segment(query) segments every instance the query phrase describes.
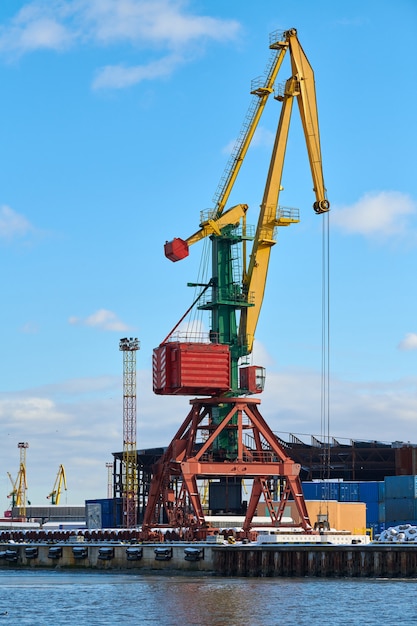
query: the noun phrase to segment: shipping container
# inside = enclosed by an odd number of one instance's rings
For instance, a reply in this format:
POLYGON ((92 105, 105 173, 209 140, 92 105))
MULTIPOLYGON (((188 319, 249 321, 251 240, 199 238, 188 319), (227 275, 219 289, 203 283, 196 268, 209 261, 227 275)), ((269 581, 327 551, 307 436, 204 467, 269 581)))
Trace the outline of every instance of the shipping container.
POLYGON ((417 475, 411 475, 407 476, 389 476, 385 477, 385 499, 400 498, 417 498, 417 475))
POLYGON ((415 511, 417 502, 415 498, 386 498, 385 503, 385 515, 387 520, 393 521, 397 520, 399 521, 409 519, 415 519, 416 517, 415 511))
POLYGON ((88 528, 100 528, 104 529, 109 528, 121 528, 123 525, 123 502, 122 498, 113 498, 109 499, 104 499, 86 500, 86 520, 88 528))
POLYGON ((380 481, 379 483, 378 481, 378 501, 382 503, 383 502, 385 501, 385 483, 384 481, 380 481))
POLYGON ((173 342, 161 345, 153 351, 153 389, 155 393, 163 395, 214 395, 227 392, 230 388, 230 355, 229 346, 221 344, 209 343, 187 343, 173 342))
POLYGON ((359 501, 367 503, 375 503, 379 501, 379 482, 375 481, 360 481, 359 484, 359 501))
POLYGON ((407 519, 403 520, 390 520, 385 523, 385 528, 388 529, 389 527, 393 527, 401 525, 406 525, 417 526, 417 520, 415 519, 407 519))
POLYGON ((379 502, 378 505, 378 510, 379 510, 378 514, 378 518, 381 523, 386 521, 386 512, 385 501, 383 502, 379 502))
POLYGON ((372 530, 372 534, 373 540, 385 530, 385 524, 383 523, 375 523, 371 522, 369 525, 367 522, 367 528, 371 529, 372 530))
POLYGON ((305 500, 339 500, 339 482, 322 481, 312 482, 306 482, 308 481, 302 483, 303 492, 305 500))
POLYGON ((344 502, 360 502, 359 493, 359 482, 341 482, 339 489, 339 501, 344 502))
POLYGON ((379 503, 377 502, 366 502, 366 516, 367 526, 372 523, 374 524, 384 520, 379 520, 379 503))

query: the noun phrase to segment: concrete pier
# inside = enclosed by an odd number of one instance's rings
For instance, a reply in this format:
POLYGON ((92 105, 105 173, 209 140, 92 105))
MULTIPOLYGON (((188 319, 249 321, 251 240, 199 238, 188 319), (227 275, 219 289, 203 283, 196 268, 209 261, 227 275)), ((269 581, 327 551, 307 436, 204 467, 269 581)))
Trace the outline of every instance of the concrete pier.
POLYGON ((139 570, 208 572, 213 573, 213 561, 212 546, 205 544, 175 543, 135 544, 108 543, 64 542, 66 543, 40 544, 0 544, 0 569, 9 568, 59 568, 82 569, 135 569, 139 570))
POLYGON ((0 568, 68 568, 72 569, 133 570, 139 572, 196 573, 230 577, 348 577, 417 578, 417 546, 404 544, 332 545, 275 544, 271 545, 243 544, 225 545, 183 542, 146 544, 76 543, 66 542, 50 544, 0 544, 0 568))

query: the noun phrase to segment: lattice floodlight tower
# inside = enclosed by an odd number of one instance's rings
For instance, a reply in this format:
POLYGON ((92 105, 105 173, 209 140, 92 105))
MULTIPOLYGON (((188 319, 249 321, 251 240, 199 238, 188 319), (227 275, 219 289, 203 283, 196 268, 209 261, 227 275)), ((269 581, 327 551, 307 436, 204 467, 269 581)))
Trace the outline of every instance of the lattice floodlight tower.
POLYGON ((197 340, 189 336, 176 338, 174 334, 185 316, 154 352, 153 365, 153 387, 156 394, 200 396, 209 397, 191 400, 191 410, 166 451, 155 467, 142 527, 145 533, 158 526, 172 526, 183 529, 193 538, 195 528, 203 532, 207 525, 199 493, 199 484, 236 480, 251 480, 252 486, 243 526, 244 532, 249 532, 259 499, 264 496, 273 527, 281 525, 285 506, 291 496, 297 508, 301 527, 308 532, 312 530, 305 504, 299 475, 300 467, 287 454, 283 445, 273 433, 259 412, 259 400, 249 396, 263 391, 265 375, 264 368, 249 364, 248 358, 252 351, 255 332, 264 296, 271 249, 276 242, 276 230, 299 221, 299 210, 278 206, 282 175, 293 101, 297 99, 308 152, 315 196, 313 207, 316 214, 327 213, 330 207, 324 186, 314 78, 313 71, 298 40, 296 29, 273 34, 270 41, 271 58, 264 76, 252 84, 253 99, 242 129, 214 199, 216 207, 201 214, 200 229, 186 240, 178 239, 165 243, 165 255, 174 262, 189 255, 189 246, 207 237, 211 243, 211 279, 192 284, 201 291, 191 307, 210 313, 210 330, 206 338, 197 340), (274 92, 275 79, 287 50, 291 60, 291 76, 275 99, 282 104, 277 131, 256 229, 251 229, 246 222, 248 204, 240 204, 224 210, 269 95, 274 92), (273 505, 271 487, 278 479, 282 487, 279 504, 273 505), (246 252, 251 240, 252 246, 246 260, 246 252))
POLYGON ((122 475, 122 492, 123 502, 124 524, 125 528, 131 528, 137 525, 137 501, 138 489, 137 466, 136 433, 137 429, 136 422, 136 351, 141 347, 137 338, 122 338, 119 343, 119 350, 123 352, 123 452, 122 475))
POLYGON ((107 473, 107 498, 110 499, 114 496, 113 491, 113 463, 111 462, 106 462, 105 467, 106 465, 107 473))

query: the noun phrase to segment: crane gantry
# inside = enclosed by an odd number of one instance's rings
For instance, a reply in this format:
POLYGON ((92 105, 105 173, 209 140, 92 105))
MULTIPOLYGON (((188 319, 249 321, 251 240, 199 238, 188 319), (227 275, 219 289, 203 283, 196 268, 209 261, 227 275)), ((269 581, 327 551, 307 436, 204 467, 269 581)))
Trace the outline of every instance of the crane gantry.
POLYGON ((210 330, 206 342, 175 340, 174 330, 154 351, 153 370, 154 391, 159 394, 209 396, 190 400, 191 410, 155 468, 143 524, 145 531, 160 524, 188 529, 190 538, 207 527, 197 484, 199 480, 251 478, 253 483, 243 526, 244 531, 249 532, 259 499, 264 496, 273 526, 280 526, 286 504, 290 497, 294 498, 302 528, 310 533, 311 528, 299 477, 300 466, 292 461, 261 415, 258 406, 261 401, 250 394, 262 392, 265 376, 263 367, 247 365, 246 358, 251 352, 264 296, 271 250, 276 242, 275 229, 299 222, 299 210, 279 207, 279 200, 284 162, 294 98, 298 102, 313 182, 314 210, 319 215, 328 212, 330 207, 324 183, 314 77, 312 68, 299 42, 295 28, 281 33, 273 33, 270 43, 272 55, 264 80, 253 83, 251 91, 253 98, 241 133, 216 193, 214 209, 201 214, 200 228, 185 240, 177 238, 165 244, 165 254, 172 262, 188 257, 190 245, 208 237, 211 243, 212 275, 207 283, 193 285, 202 288, 193 305, 210 313, 210 330), (246 223, 249 206, 243 203, 226 209, 227 202, 270 94, 274 92, 274 84, 287 51, 291 61, 291 75, 275 98, 282 106, 255 233, 251 235, 246 223), (278 476, 283 486, 278 508, 273 506, 270 480, 278 476), (238 247, 242 257, 242 272, 236 276, 235 262, 238 247), (252 244, 250 255, 246 258, 247 245, 250 240, 252 244))

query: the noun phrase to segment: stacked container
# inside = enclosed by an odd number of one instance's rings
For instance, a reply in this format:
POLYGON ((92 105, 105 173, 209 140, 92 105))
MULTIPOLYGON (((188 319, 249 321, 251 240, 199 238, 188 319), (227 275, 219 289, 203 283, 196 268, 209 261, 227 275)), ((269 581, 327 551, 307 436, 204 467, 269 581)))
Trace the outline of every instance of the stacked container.
POLYGON ((383 504, 384 498, 384 482, 368 481, 361 481, 359 484, 359 501, 366 503, 366 518, 367 528, 372 528, 373 534, 380 534, 385 528, 385 512, 383 504))
POLYGON ((366 481, 332 482, 320 481, 318 482, 306 482, 302 483, 304 496, 306 500, 337 500, 340 502, 362 502, 366 504, 366 528, 372 528, 374 535, 380 533, 385 527, 385 486, 384 482, 374 481, 366 481))
POLYGON ((393 526, 404 523, 410 523, 415 525, 417 520, 417 475, 391 476, 385 478, 385 510, 386 526, 393 526))

